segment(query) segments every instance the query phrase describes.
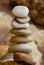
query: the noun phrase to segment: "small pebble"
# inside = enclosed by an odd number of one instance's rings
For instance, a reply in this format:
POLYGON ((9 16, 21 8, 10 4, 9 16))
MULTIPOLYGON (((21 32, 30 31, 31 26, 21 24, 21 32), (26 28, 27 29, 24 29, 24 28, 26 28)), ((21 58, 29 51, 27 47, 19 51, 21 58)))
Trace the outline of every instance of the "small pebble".
POLYGON ((33 40, 28 37, 30 36, 13 36, 10 40, 11 43, 21 44, 22 42, 23 44, 26 43, 31 42, 33 40))
POLYGON ((29 13, 29 9, 25 6, 17 6, 13 8, 12 13, 14 16, 19 17, 26 17, 29 13))
POLYGON ((30 17, 28 16, 24 18, 17 18, 16 16, 16 21, 18 21, 20 23, 26 23, 30 21, 30 17))
POLYGON ((19 35, 28 36, 32 34, 32 31, 29 29, 16 29, 18 30, 14 29, 11 29, 10 32, 15 35, 19 35))

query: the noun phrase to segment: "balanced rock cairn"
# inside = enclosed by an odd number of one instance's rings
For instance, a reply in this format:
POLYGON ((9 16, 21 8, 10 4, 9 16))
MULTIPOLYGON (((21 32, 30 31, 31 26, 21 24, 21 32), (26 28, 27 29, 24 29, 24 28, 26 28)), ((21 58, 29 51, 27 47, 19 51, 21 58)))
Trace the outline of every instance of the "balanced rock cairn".
MULTIPOLYGON (((32 50, 32 46, 29 46, 28 43, 32 41, 29 37, 32 33, 32 32, 29 28, 30 26, 28 22, 30 21, 30 17, 28 16, 29 12, 29 9, 25 6, 17 6, 13 8, 12 13, 15 17, 13 21, 12 22, 12 29, 10 31, 13 35, 11 39, 10 40, 11 43, 14 44, 13 48, 14 46, 13 52, 14 50, 17 55, 16 51, 17 52, 26 53, 27 54, 31 52, 32 50)), ((18 60, 14 58, 16 60, 14 61, 19 61, 19 58, 18 60)), ((11 51, 12 51, 12 50, 11 49, 11 51)))

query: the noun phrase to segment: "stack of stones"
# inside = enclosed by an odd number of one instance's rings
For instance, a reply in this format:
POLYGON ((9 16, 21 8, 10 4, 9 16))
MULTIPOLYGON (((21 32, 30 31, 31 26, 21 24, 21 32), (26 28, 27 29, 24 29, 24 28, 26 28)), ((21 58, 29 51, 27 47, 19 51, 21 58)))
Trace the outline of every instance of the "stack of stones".
POLYGON ((29 38, 32 33, 32 31, 28 28, 30 27, 28 22, 30 21, 30 17, 28 16, 29 12, 29 9, 25 6, 17 6, 13 8, 12 12, 15 17, 13 21, 12 22, 12 29, 10 31, 13 35, 11 39, 10 38, 10 42, 14 44, 14 49, 15 53, 18 52, 26 53, 27 54, 31 52, 32 50, 32 46, 29 46, 28 43, 32 41, 30 38, 29 38))

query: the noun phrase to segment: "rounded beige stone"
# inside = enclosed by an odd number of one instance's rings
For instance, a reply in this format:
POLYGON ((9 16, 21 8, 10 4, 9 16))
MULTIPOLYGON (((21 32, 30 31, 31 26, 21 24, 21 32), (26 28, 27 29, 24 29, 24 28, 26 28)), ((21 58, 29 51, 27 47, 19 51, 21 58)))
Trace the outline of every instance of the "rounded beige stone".
POLYGON ((18 21, 20 23, 26 23, 30 21, 30 17, 28 16, 24 18, 19 18, 17 17, 15 18, 17 22, 18 21))
POLYGON ((10 32, 11 33, 15 35, 21 35, 28 36, 32 34, 32 31, 29 29, 11 29, 10 32))
POLYGON ((11 43, 19 43, 17 44, 21 43, 19 44, 23 43, 21 44, 26 43, 27 43, 32 41, 33 40, 28 37, 30 36, 13 36, 10 40, 11 43))

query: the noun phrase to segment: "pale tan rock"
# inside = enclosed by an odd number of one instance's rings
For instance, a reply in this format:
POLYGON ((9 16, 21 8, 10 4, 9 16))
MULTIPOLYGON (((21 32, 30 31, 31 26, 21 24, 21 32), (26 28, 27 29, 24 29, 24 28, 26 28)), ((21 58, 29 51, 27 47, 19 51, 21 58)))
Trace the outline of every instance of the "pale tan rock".
POLYGON ((13 36, 10 40, 10 42, 16 44, 14 43, 19 43, 17 44, 22 43, 27 43, 32 41, 31 37, 30 39, 29 36, 25 37, 26 36, 13 36))
POLYGON ((16 18, 18 17, 15 18, 17 22, 18 21, 20 23, 26 23, 30 21, 30 17, 28 16, 24 18, 16 18))
POLYGON ((0 58, 4 57, 8 52, 9 48, 9 46, 4 45, 0 45, 0 58))
POLYGON ((10 32, 11 33, 15 35, 21 35, 28 36, 32 34, 32 31, 29 29, 16 29, 18 30, 14 29, 11 29, 10 32))

